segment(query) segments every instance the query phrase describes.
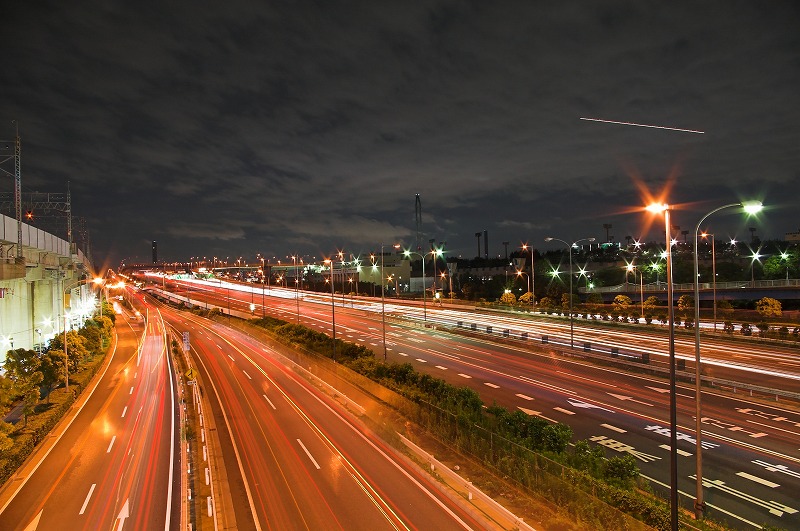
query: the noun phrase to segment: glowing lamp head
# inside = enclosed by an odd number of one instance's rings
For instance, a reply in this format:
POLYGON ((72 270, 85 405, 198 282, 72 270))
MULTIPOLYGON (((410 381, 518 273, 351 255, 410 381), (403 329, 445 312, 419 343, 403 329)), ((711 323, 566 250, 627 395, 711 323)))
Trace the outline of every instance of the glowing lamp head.
POLYGON ((551 237, 548 237, 544 238, 545 243, 546 242, 549 242, 553 240, 553 238, 551 237))
POLYGON ((653 203, 648 205, 647 204, 646 210, 647 210, 654 213, 661 213, 669 209, 669 205, 660 203, 653 203))
POLYGON ((747 214, 754 214, 760 212, 763 208, 763 204, 759 201, 750 201, 746 202, 742 202, 742 206, 744 210, 747 214))

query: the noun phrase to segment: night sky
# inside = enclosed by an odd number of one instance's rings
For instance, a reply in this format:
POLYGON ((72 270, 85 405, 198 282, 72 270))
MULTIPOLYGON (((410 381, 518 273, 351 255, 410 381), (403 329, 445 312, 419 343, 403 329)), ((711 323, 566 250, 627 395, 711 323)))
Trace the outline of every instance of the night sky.
MULTIPOLYGON (((502 241, 510 241, 510 251, 526 240, 545 250, 544 237, 605 239, 605 222, 616 242, 629 237, 663 241, 663 230, 638 211, 647 190, 676 206, 672 223, 689 230, 712 208, 743 199, 761 199, 768 208, 756 219, 717 214, 706 227, 716 234, 749 241, 751 226, 763 241, 800 229, 800 1, 592 2, 309 1, 137 2, 93 1, 19 1, 3 7, 0 139, 11 139, 17 119, 22 143, 23 191, 64 192, 70 181, 74 215, 87 219, 96 263, 116 266, 122 258, 149 261, 151 240, 157 240, 161 260, 187 260, 191 256, 282 256, 298 253, 320 257, 338 249, 358 255, 398 241, 415 245, 415 193, 422 197, 424 240, 446 241, 448 254, 471 257, 477 254, 476 231, 489 230, 490 256, 503 255, 502 241), (699 130, 702 134, 583 121, 581 116, 699 130)), ((0 191, 13 191, 13 179, 2 176, 0 191)))

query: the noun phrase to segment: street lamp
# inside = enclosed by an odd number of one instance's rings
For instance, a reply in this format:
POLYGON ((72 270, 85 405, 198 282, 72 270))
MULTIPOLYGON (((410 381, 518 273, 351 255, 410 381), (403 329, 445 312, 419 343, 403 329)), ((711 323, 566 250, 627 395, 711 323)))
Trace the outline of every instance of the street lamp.
POLYGON ((299 303, 298 280, 297 257, 293 254, 292 259, 294 267, 295 279, 294 278, 295 286, 295 294, 297 314, 297 323, 300 324, 299 311, 299 303))
MULTIPOLYGON (((755 214, 763 208, 762 202, 755 201, 753 202, 741 202, 728 204, 717 208, 709 212, 699 220, 696 226, 694 236, 694 304, 695 348, 695 383, 696 405, 696 495, 694 507, 696 519, 701 519, 705 508, 703 497, 702 472, 702 439, 701 374, 700 323, 699 274, 698 242, 700 237, 700 226, 711 215, 727 208, 742 207, 747 214, 755 214)), ((714 291, 714 324, 716 328, 716 297, 714 291)), ((714 259, 712 257, 712 273, 715 275, 714 259)), ((712 255, 713 257, 713 242, 712 244, 712 255)))
POLYGON ((534 311, 535 305, 535 299, 534 292, 535 286, 534 263, 534 250, 533 245, 528 246, 527 244, 523 244, 522 247, 523 250, 528 250, 528 247, 530 247, 531 262, 531 270, 529 278, 530 280, 530 286, 529 290, 531 293, 531 305, 532 311, 534 311))
POLYGON ((586 241, 591 242, 596 241, 594 237, 585 238, 579 239, 570 244, 566 241, 558 238, 546 237, 544 242, 557 241, 564 243, 568 247, 569 255, 569 271, 570 275, 569 282, 569 302, 570 324, 570 345, 572 350, 574 347, 574 329, 573 306, 573 285, 572 250, 579 242, 586 241))
MULTIPOLYGON (((65 307, 64 318, 65 323, 64 328, 64 345, 65 367, 65 389, 69 390, 69 378, 68 359, 67 336, 67 325, 70 317, 65 307)), ((87 278, 75 282, 64 288, 64 293, 79 286, 88 282, 92 282, 98 285, 103 282, 103 278, 87 278)), ((102 296, 101 298, 101 305, 102 303, 102 296)))
MULTIPOLYGON (((415 255, 419 256, 422 260, 423 286, 423 320, 425 323, 427 319, 426 306, 426 292, 427 288, 426 286, 425 263, 425 255, 415 252, 407 250, 404 250, 404 254, 409 260, 411 255, 415 255)), ((441 250, 432 250, 431 253, 436 253, 441 254, 441 250)))
POLYGON ((265 284, 266 278, 265 259, 262 255, 260 258, 262 265, 261 271, 262 277, 262 318, 266 317, 265 316, 265 284))
POLYGON ((333 361, 335 364, 336 344, 335 319, 334 283, 333 279, 334 269, 334 263, 333 258, 329 259, 325 259, 323 262, 330 265, 330 273, 331 295, 332 326, 333 346, 333 356, 332 354, 333 361))
POLYGON ((760 254, 760 248, 754 252, 751 256, 751 287, 753 288, 755 287, 754 272, 754 265, 756 261, 760 261, 760 259, 763 255, 760 254))
MULTIPOLYGON (((384 244, 381 242, 381 268, 380 272, 381 282, 381 301, 382 309, 381 313, 382 319, 383 351, 385 362, 387 359, 386 335, 385 316, 385 284, 386 280, 384 277, 384 244)), ((392 248, 398 249, 400 248, 400 244, 394 244, 392 248)))
POLYGON ((663 213, 665 226, 665 246, 667 295, 668 309, 669 331, 668 353, 669 357, 670 392, 670 491, 671 527, 672 531, 678 530, 677 441, 677 419, 675 349, 674 326, 674 314, 671 249, 672 245, 670 218, 670 207, 666 204, 652 203, 645 208, 649 211, 655 213, 663 213))
POLYGON ((791 256, 788 251, 784 251, 780 253, 780 259, 786 262, 786 284, 788 287, 789 283, 789 260, 791 256))
POLYGON ((633 263, 626 265, 626 283, 627 281, 627 272, 634 272, 634 283, 635 281, 635 276, 638 271, 640 278, 640 295, 641 313, 641 317, 644 318, 644 309, 643 286, 643 272, 640 270, 637 271, 637 267, 633 263))
POLYGON ((712 294, 713 316, 713 323, 714 333, 717 329, 717 311, 716 288, 716 276, 715 254, 715 235, 704 232, 699 236, 706 239, 710 237, 712 249, 712 294))
POLYGON ((518 277, 524 276, 523 275, 528 277, 528 292, 531 292, 531 302, 533 299, 533 294, 531 290, 531 275, 520 270, 517 270, 516 273, 518 277))

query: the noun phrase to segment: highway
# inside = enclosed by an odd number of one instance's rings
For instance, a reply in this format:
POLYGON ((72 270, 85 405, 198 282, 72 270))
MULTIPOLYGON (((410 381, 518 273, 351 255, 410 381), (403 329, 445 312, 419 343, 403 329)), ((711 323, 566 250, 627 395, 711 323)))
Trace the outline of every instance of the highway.
MULTIPOLYGON (((637 458, 642 473, 659 492, 666 493, 669 460, 668 383, 665 379, 550 355, 546 349, 537 352, 514 344, 499 344, 480 337, 468 337, 420 327, 421 311, 416 307, 404 312, 418 315, 417 323, 408 325, 391 318, 387 327, 388 360, 410 362, 419 370, 477 390, 485 402, 499 404, 573 426, 576 440, 586 438, 607 448, 607 455, 626 452, 637 458)), ((705 388, 703 393, 704 481, 709 514, 745 530, 767 524, 787 529, 800 528, 800 414, 794 404, 751 399, 745 394, 732 395, 705 388)), ((704 339, 704 346, 715 363, 711 370, 724 371, 742 380, 773 383, 792 388, 800 377, 796 357, 789 357, 784 350, 759 343, 749 346, 704 339), (768 369, 770 376, 755 371, 771 365, 779 370, 768 369)), ((368 345, 381 355, 383 351, 379 304, 335 296, 337 333, 339 338, 368 345)), ((683 503, 690 508, 694 493, 694 386, 681 383, 678 388, 679 484, 683 503)), ((302 324, 331 333, 330 296, 302 293, 299 316, 302 324)), ((272 289, 264 311, 293 322, 298 316, 293 290, 272 289)), ((230 306, 244 312, 254 299, 256 316, 262 310, 258 295, 217 288, 217 295, 193 287, 192 298, 236 296, 230 306)), ((428 321, 440 319, 476 319, 476 314, 428 306, 428 321)), ((598 344, 612 333, 576 322, 576 336, 598 344)), ((664 338, 641 331, 633 340, 664 354, 664 338)), ((549 333, 563 333, 564 322, 516 321, 515 326, 541 327, 549 333)), ((693 345, 685 339, 680 346, 682 355, 693 358, 693 345)), ((510 323, 512 318, 488 316, 492 323, 510 323)), ((396 316, 400 305, 393 304, 386 309, 396 316)), ((619 344, 619 331, 612 338, 619 344)))
POLYGON ((438 490, 427 475, 399 460, 385 443, 365 429, 335 400, 292 370, 276 349, 217 323, 182 312, 163 308, 165 319, 178 334, 189 332, 192 355, 196 362, 204 392, 212 404, 227 477, 226 492, 230 494, 235 513, 234 518, 238 529, 479 529, 485 527, 438 490))
POLYGON ((78 400, 88 398, 82 406, 76 404, 68 414, 71 424, 65 428, 63 422, 0 493, 0 528, 32 531, 38 529, 116 529, 179 529, 180 515, 172 482, 177 480, 175 380, 165 346, 165 329, 158 312, 144 307, 141 312, 148 317, 146 322, 133 315, 117 314, 117 341, 107 365, 96 380, 97 386, 89 396, 89 389, 78 400))

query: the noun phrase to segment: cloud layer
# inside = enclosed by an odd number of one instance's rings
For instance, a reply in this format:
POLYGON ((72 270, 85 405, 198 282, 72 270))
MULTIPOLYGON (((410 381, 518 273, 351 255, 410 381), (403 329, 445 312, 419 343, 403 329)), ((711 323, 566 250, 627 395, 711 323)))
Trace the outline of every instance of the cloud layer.
MULTIPOLYGON (((337 248, 366 253, 387 242, 415 240, 414 194, 422 194, 425 237, 447 242, 450 251, 472 257, 475 231, 488 229, 492 254, 500 254, 501 240, 542 242, 543 236, 605 238, 602 223, 613 223, 616 238, 645 236, 642 216, 628 211, 642 204, 639 185, 658 193, 671 181, 670 203, 690 205, 674 217, 687 228, 712 207, 752 195, 774 207, 757 222, 762 237, 779 237, 798 228, 796 191, 800 180, 800 108, 796 94, 800 79, 800 8, 794 3, 713 2, 709 3, 562 2, 544 7, 532 2, 249 2, 236 0, 222 3, 187 2, 130 6, 122 2, 26 3, 11 10, 2 40, 7 59, 2 90, 6 120, 19 119, 23 146, 23 185, 27 191, 63 191, 69 179, 76 214, 87 219, 97 258, 149 257, 149 240, 158 240, 163 259, 178 259, 193 255, 326 254, 337 248), (703 135, 584 122, 584 116, 703 130, 703 135)), ((732 216, 715 220, 720 232, 743 235, 746 222, 732 216)))

